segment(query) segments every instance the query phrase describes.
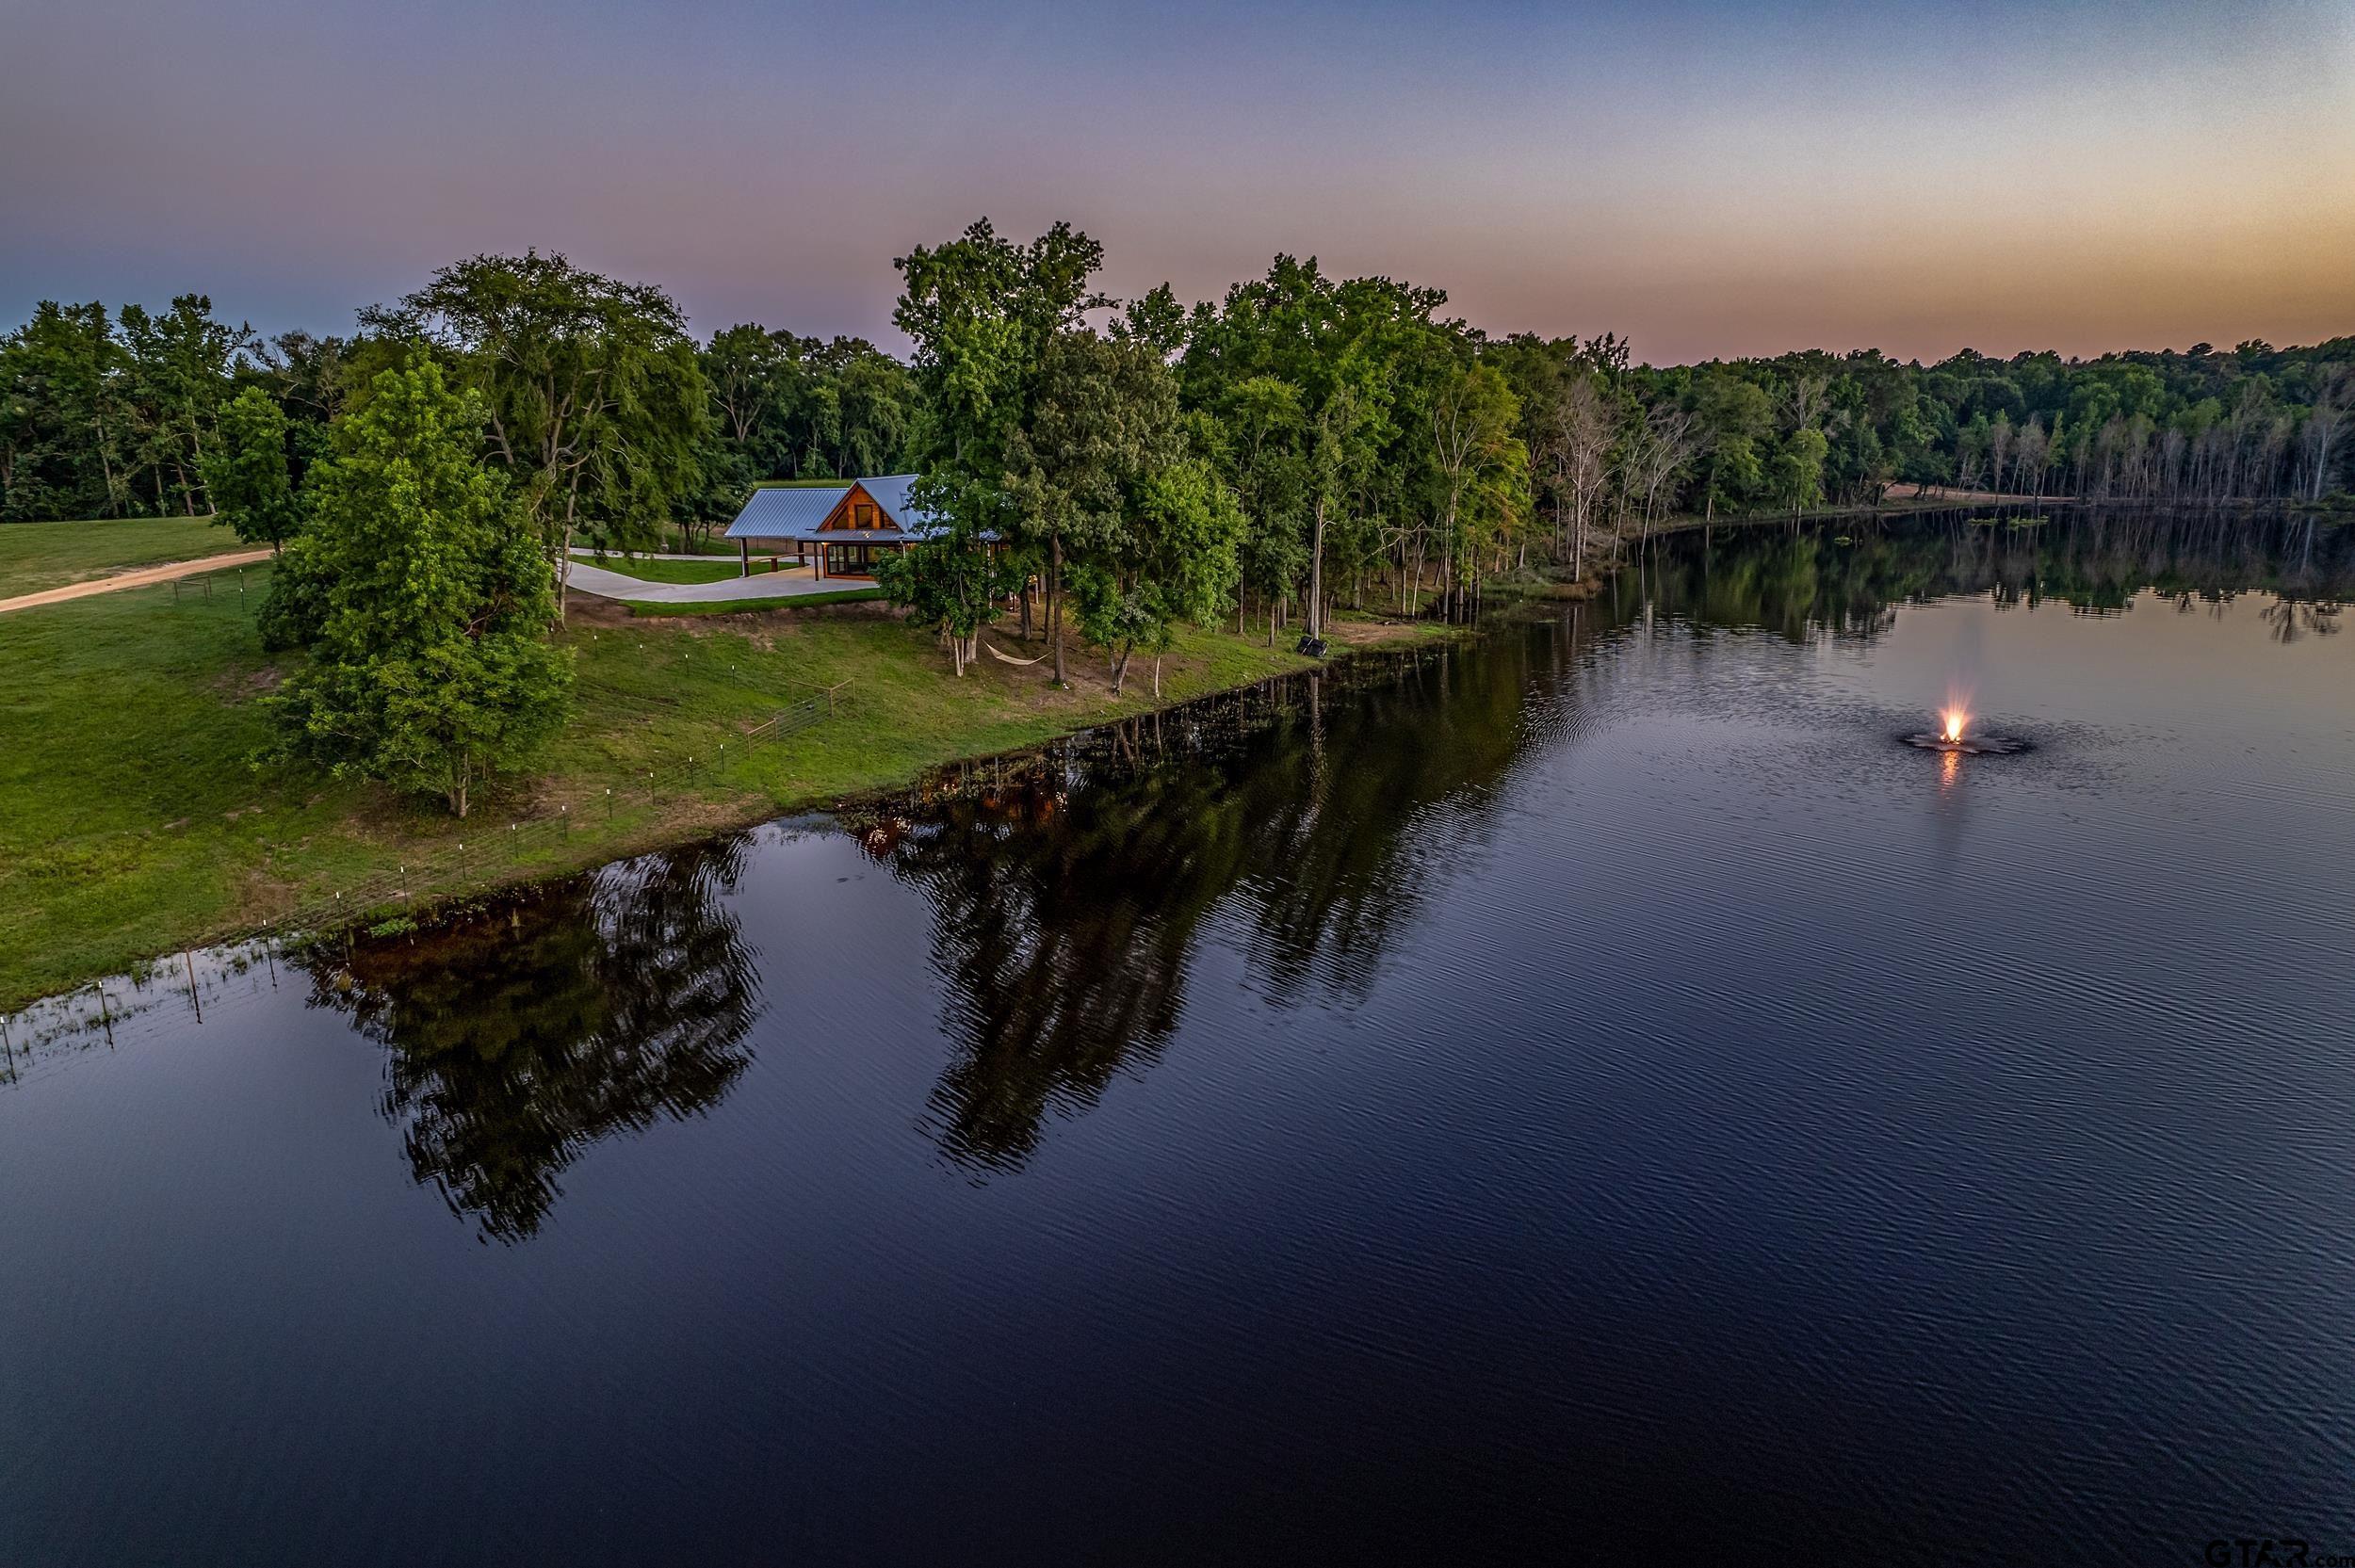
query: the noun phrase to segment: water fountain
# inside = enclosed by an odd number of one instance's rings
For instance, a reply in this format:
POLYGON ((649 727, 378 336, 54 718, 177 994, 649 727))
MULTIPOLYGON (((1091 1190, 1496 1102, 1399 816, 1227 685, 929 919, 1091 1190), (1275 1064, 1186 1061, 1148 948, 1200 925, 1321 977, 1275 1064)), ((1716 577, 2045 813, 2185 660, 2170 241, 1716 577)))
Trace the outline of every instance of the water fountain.
POLYGON ((1908 735, 1903 737, 1906 743, 1921 749, 1953 754, 2006 754, 2027 750, 2028 742, 2015 737, 1972 733, 1969 727, 1972 716, 1960 704, 1951 704, 1940 712, 1941 725, 1937 732, 1908 735))

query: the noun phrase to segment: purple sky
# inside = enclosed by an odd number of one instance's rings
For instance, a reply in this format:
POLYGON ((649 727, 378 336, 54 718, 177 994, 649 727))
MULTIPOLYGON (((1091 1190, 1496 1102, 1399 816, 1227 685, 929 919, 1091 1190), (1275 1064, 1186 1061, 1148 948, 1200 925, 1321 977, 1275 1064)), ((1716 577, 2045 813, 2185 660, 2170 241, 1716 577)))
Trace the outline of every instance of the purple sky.
POLYGON ((663 7, 545 0, 0 1, 0 327, 45 298, 162 300, 191 288, 262 329, 349 330, 353 308, 415 287, 434 267, 478 251, 561 250, 585 266, 668 286, 703 333, 745 318, 806 333, 861 332, 891 347, 892 257, 983 215, 1020 236, 1064 217, 1105 242, 1114 293, 1172 280, 1185 299, 1213 296, 1283 250, 1447 288, 1457 311, 1491 331, 1625 332, 1650 361, 1876 344, 1906 356, 2313 339, 2355 331, 2355 4, 2281 3, 1650 5, 1167 4, 1157 8, 902 3, 826 8, 741 0, 663 7))

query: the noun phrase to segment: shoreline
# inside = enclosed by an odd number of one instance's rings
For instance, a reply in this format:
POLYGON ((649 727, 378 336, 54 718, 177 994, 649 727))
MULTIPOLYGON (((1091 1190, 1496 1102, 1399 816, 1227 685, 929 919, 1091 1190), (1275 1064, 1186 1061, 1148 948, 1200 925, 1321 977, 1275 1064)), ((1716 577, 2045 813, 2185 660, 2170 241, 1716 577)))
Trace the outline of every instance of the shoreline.
MULTIPOLYGON (((1247 642, 1230 631, 1198 634, 1183 646, 1169 695, 1155 700, 1145 670, 1132 668, 1126 691, 1116 697, 1085 674, 1096 661, 1084 653, 1073 660, 1074 681, 1058 693, 1044 686, 1028 719, 1006 713, 1006 684, 960 686, 949 670, 922 667, 931 648, 908 639, 923 678, 939 683, 931 697, 961 707, 933 743, 898 736, 899 756, 869 758, 836 784, 813 777, 788 793, 696 775, 674 786, 670 800, 614 810, 612 786, 605 786, 607 821, 595 825, 584 791, 596 789, 560 758, 518 788, 555 813, 510 826, 502 810, 447 821, 422 818, 437 839, 491 846, 456 868, 401 865, 401 890, 391 897, 317 888, 273 914, 246 904, 184 920, 145 904, 139 919, 114 921, 73 960, 0 976, 0 1018, 13 1017, 122 976, 136 986, 184 954, 258 942, 300 942, 398 921, 433 920, 482 900, 714 834, 904 795, 939 772, 1029 752, 1047 744, 1291 677, 1470 633, 1470 627, 1377 617, 1339 622, 1366 631, 1337 637, 1325 661, 1247 642), (510 840, 501 865, 499 842, 527 825, 540 830, 521 853, 510 840)), ((679 640, 731 635, 773 638, 819 619, 788 610, 666 622, 679 640)), ((822 722, 797 734, 836 751, 875 726, 875 713, 822 722)), ((622 611, 620 625, 581 619, 577 632, 593 643, 606 634, 652 635, 651 625, 622 611)), ((380 884, 394 861, 421 861, 412 842, 383 847, 374 857, 380 884)), ((585 724, 570 740, 592 751, 612 737, 585 724)), ((37 920, 28 925, 35 947, 45 933, 37 920)))

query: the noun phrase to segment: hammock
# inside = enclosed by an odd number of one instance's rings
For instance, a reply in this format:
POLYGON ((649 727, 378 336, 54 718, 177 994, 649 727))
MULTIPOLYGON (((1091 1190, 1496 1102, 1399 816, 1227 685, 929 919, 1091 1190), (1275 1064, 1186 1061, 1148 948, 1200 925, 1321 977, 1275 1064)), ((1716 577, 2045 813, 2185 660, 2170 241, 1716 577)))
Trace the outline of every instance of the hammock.
POLYGON ((1017 658, 1004 653, 993 645, 982 641, 979 645, 985 651, 1002 662, 1015 666, 1027 667, 1042 661, 1050 655, 1045 654, 1030 658, 1017 658))

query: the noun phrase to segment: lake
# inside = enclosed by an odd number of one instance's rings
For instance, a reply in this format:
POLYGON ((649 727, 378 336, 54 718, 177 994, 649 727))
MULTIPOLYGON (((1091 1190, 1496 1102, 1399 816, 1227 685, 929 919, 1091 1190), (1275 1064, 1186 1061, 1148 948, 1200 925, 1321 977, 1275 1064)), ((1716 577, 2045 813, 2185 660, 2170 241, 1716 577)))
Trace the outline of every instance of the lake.
POLYGON ((0 1122, 0 1562, 1418 1560, 1813 1552, 1826 1560, 2197 1561, 2212 1538, 2292 1537, 2355 1553, 2355 648, 2333 605, 2355 592, 2355 531, 2305 522, 2055 514, 2040 527, 1950 519, 1669 535, 1592 602, 1531 608, 1470 642, 1304 677, 938 778, 907 798, 774 824, 560 882, 449 927, 294 955, 224 948, 9 1020, 0 1122), (1953 693, 2024 752, 1956 757, 1903 745, 1953 693))

